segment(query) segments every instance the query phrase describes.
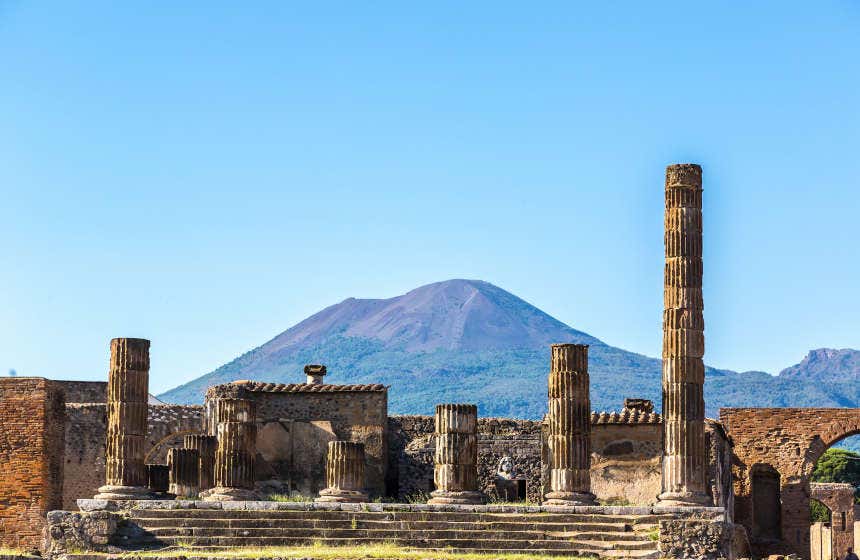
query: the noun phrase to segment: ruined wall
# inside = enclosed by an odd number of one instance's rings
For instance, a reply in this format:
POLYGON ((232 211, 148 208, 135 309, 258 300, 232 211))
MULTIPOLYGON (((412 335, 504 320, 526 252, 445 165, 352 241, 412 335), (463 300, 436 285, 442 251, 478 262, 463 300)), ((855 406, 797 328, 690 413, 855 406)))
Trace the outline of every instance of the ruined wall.
MULTIPOLYGON (((658 415, 651 415, 642 423, 638 415, 615 413, 592 414, 592 491, 604 503, 652 504, 660 490, 661 427, 658 415)), ((499 418, 478 418, 478 473, 480 489, 493 497, 495 475, 500 458, 510 455, 519 474, 526 478, 528 502, 540 503, 546 491, 542 482, 548 478, 542 471, 546 454, 542 438, 542 422, 499 418)), ((403 415, 389 417, 389 469, 388 494, 401 500, 433 491, 434 417, 403 415)))
MULTIPOLYGON (((328 441, 339 440, 360 442, 365 444, 367 489, 371 497, 384 496, 387 464, 387 387, 380 385, 273 384, 246 382, 240 385, 257 404, 258 435, 257 440, 258 460, 256 470, 258 486, 263 493, 297 493, 307 496, 314 496, 325 487, 325 463, 328 441)), ((204 408, 211 411, 214 400, 236 389, 228 384, 209 388, 204 408)))
MULTIPOLYGON (((64 469, 62 492, 63 509, 76 509, 75 500, 82 498, 91 498, 105 482, 105 452, 107 417, 106 404, 90 404, 70 403, 66 407, 64 469)), ((185 434, 202 432, 202 407, 190 405, 150 405, 148 419, 149 427, 145 450, 147 463, 166 464, 167 449, 172 446, 181 447, 185 434)))
POLYGON ((2 468, 0 475, 0 546, 32 550, 40 547, 47 511, 61 507, 61 495, 64 410, 62 389, 51 381, 40 378, 0 378, 0 464, 2 468))
POLYGON ((810 556, 809 480, 816 462, 828 447, 845 437, 860 433, 860 409, 816 408, 722 408, 719 416, 734 445, 733 468, 735 497, 734 520, 747 528, 752 543, 765 553, 774 548, 769 543, 775 540, 783 542, 805 558, 810 556), (766 529, 769 523, 777 523, 779 531, 775 538, 766 529), (769 502, 777 503, 776 520, 768 515, 769 502), (766 484, 768 472, 773 472, 779 484, 766 484), (756 485, 763 490, 755 492, 756 485))
POLYGON ((73 381, 57 380, 52 382, 61 388, 64 395, 66 404, 73 403, 104 403, 107 399, 107 382, 99 381, 73 381))
POLYGON ((844 558, 848 548, 854 546, 854 486, 846 483, 810 483, 810 498, 817 500, 826 506, 831 512, 830 534, 832 543, 831 552, 833 558, 844 558))

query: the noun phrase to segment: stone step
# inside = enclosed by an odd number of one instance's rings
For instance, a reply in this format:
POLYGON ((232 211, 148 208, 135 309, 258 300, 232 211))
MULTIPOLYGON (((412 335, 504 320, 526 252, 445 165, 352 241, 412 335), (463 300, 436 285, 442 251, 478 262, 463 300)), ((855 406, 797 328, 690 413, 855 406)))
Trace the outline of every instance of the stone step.
POLYGON ((345 519, 430 520, 456 521, 460 520, 483 521, 507 521, 530 522, 537 519, 542 521, 561 522, 623 523, 628 524, 656 523, 661 519, 667 519, 671 516, 655 515, 608 515, 569 513, 490 513, 425 511, 421 512, 406 511, 402 512, 384 511, 380 512, 364 511, 333 511, 315 510, 311 511, 291 510, 240 510, 174 509, 154 510, 132 510, 129 515, 133 519, 152 519, 159 518, 182 519, 322 519, 330 520, 345 519))
MULTIPOLYGON (((573 554, 582 551, 598 552, 611 550, 620 551, 656 551, 656 543, 651 540, 624 542, 564 539, 504 540, 482 539, 415 539, 399 538, 385 539, 385 542, 405 547, 415 548, 476 550, 474 549, 527 550, 541 549, 563 551, 573 554)), ((158 538, 136 539, 134 543, 114 542, 120 546, 150 547, 159 546, 205 547, 258 547, 311 545, 317 543, 328 546, 360 546, 374 541, 365 537, 351 538, 287 537, 227 537, 223 536, 209 537, 185 536, 174 536, 158 538)))
MULTIPOLYGON (((156 529, 146 528, 147 535, 160 539, 166 537, 261 537, 272 538, 276 537, 293 538, 363 538, 376 541, 398 538, 439 540, 450 539, 517 540, 560 539, 625 542, 640 541, 651 542, 646 535, 629 532, 538 531, 503 531, 481 530, 439 529, 422 530, 389 528, 371 529, 349 528, 338 529, 332 528, 296 528, 292 527, 272 528, 197 528, 166 527, 156 529)), ((126 533, 120 529, 117 535, 135 537, 139 534, 135 531, 126 533)))

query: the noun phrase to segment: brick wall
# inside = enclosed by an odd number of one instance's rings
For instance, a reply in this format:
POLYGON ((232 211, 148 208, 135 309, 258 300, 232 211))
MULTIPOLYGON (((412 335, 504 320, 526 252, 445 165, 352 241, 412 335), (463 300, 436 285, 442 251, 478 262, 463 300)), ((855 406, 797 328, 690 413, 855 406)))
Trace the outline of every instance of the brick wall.
POLYGON ((0 545, 31 550, 40 547, 47 511, 61 507, 62 462, 64 410, 62 390, 50 381, 39 378, 9 378, 0 380, 0 462, 2 468, 0 475, 0 545))
POLYGON ((851 484, 843 483, 810 483, 810 497, 824 504, 831 511, 831 520, 832 558, 844 558, 848 548, 854 546, 854 488, 851 484))
POLYGON ((735 493, 734 520, 746 527, 754 544, 764 553, 777 549, 762 541, 756 517, 753 481, 755 473, 772 469, 778 474, 779 486, 781 540, 800 555, 810 557, 809 479, 817 461, 828 447, 844 437, 860 433, 860 409, 802 408, 722 408, 720 418, 734 444, 733 474, 735 493))

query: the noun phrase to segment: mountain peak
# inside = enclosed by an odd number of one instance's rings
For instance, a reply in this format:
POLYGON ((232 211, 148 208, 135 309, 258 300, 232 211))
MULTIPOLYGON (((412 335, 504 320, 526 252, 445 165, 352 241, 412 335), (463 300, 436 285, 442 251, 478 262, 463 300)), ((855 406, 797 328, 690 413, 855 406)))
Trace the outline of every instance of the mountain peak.
POLYGON ((790 378, 814 378, 824 381, 834 381, 839 382, 860 379, 860 351, 852 349, 819 348, 810 350, 801 362, 780 372, 779 377, 790 378))

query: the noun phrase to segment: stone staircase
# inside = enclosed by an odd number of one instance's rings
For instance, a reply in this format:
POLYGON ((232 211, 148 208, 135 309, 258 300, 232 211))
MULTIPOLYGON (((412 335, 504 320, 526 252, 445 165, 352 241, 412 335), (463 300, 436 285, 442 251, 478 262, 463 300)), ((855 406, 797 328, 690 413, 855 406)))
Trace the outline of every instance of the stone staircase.
POLYGON ((232 547, 298 546, 317 543, 333 546, 347 546, 379 542, 393 543, 404 547, 461 552, 513 553, 559 555, 597 556, 607 558, 659 558, 656 535, 660 514, 522 513, 450 511, 231 510, 209 509, 135 509, 128 512, 129 518, 112 537, 112 544, 126 550, 154 549, 180 546, 190 556, 232 547))

